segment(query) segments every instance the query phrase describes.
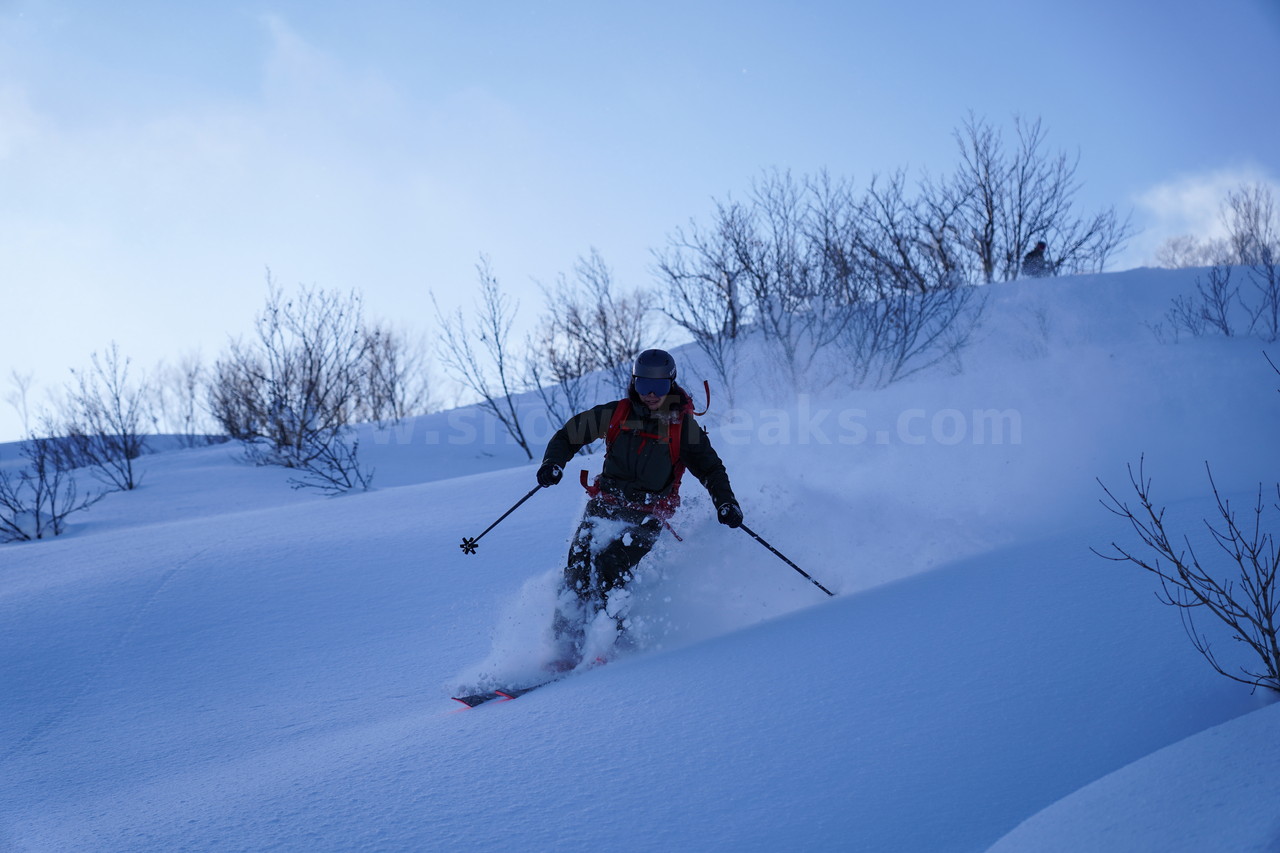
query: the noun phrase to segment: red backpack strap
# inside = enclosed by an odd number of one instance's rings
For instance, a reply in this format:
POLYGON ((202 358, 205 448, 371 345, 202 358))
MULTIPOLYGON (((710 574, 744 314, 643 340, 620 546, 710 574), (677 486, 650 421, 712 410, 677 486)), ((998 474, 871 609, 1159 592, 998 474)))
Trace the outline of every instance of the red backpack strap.
POLYGON ((605 435, 606 446, 606 450, 611 446, 621 429, 631 410, 631 403, 629 399, 625 398, 617 402, 605 435))
POLYGON ((682 470, 683 466, 680 459, 680 443, 684 416, 671 422, 669 426, 668 442, 670 455, 672 464, 678 471, 682 470))
POLYGON ((674 471, 672 494, 677 494, 685 467, 681 457, 681 444, 683 421, 693 412, 693 406, 691 402, 684 407, 679 418, 671 422, 669 426, 668 440, 670 456, 674 471))
MULTIPOLYGON (((616 403, 614 410, 605 434, 606 452, 615 440, 631 410, 631 404, 629 399, 624 398, 616 403)), ((597 496, 601 491, 598 482, 589 482, 589 475, 587 469, 582 469, 580 473, 580 482, 591 498, 597 496)))

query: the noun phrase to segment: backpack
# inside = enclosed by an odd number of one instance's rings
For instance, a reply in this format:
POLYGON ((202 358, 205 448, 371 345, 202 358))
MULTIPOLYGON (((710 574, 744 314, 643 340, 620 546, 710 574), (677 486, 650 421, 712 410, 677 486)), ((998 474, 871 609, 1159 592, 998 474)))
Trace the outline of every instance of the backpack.
MULTIPOLYGON (((686 403, 680 412, 681 417, 669 423, 667 440, 673 468, 673 477, 668 493, 653 503, 641 505, 626 504, 661 519, 665 524, 680 505, 679 487, 686 467, 680 457, 680 443, 684 416, 693 410, 692 403, 686 403)), ((660 440, 660 436, 625 427, 624 424, 631 412, 631 402, 627 397, 617 402, 605 435, 606 449, 607 454, 618 434, 625 429, 638 433, 642 438, 660 440)), ((593 483, 588 484, 588 473, 584 468, 580 475, 580 482, 591 498, 597 498, 610 503, 620 503, 620 499, 602 491, 598 475, 593 483)))

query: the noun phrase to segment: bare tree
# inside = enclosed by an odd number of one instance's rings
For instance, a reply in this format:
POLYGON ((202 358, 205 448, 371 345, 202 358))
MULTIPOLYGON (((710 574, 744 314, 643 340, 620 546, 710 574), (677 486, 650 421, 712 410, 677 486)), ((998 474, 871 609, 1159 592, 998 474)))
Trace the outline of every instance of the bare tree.
POLYGON ((649 335, 648 318, 654 307, 653 297, 647 290, 636 289, 627 294, 617 293, 611 272, 598 250, 592 248, 587 256, 576 260, 572 282, 562 277, 553 291, 544 290, 551 334, 579 352, 591 369, 608 372, 617 386, 625 385, 630 375, 631 360, 646 347, 649 335))
MULTIPOLYGON (((854 220, 841 231, 852 234, 853 265, 866 270, 858 287, 841 287, 842 294, 862 298, 870 293, 878 297, 888 292, 886 286, 899 293, 923 293, 964 283, 959 256, 959 245, 954 236, 962 200, 951 193, 926 191, 916 198, 908 198, 905 172, 897 172, 884 181, 874 176, 862 198, 856 202, 854 220)), ((829 203, 823 209, 836 206, 829 203)))
MULTIPOLYGON (((1157 576, 1162 589, 1161 602, 1178 608, 1186 631, 1193 644, 1217 672, 1235 681, 1280 691, 1280 552, 1274 535, 1263 528, 1262 519, 1267 507, 1261 486, 1250 518, 1240 518, 1218 489, 1209 471, 1209 479, 1217 510, 1217 523, 1205 522, 1224 568, 1217 568, 1199 557, 1189 537, 1172 534, 1166 522, 1164 508, 1155 508, 1150 483, 1140 462, 1136 475, 1130 465, 1129 476, 1139 505, 1133 509, 1103 485, 1106 508, 1126 520, 1144 546, 1146 555, 1112 542, 1110 553, 1094 552, 1112 561, 1132 563, 1157 576), (1207 612, 1227 626, 1233 638, 1250 650, 1253 663, 1230 669, 1218 659, 1206 634, 1197 629, 1194 619, 1197 612, 1207 612)), ((1280 511, 1280 484, 1273 508, 1280 511)))
POLYGON ((761 337, 788 381, 797 387, 811 380, 821 384, 812 368, 822 349, 836 340, 847 317, 842 307, 850 301, 851 259, 849 224, 857 216, 846 182, 834 181, 826 175, 800 179, 775 170, 754 181, 746 202, 718 202, 711 227, 677 232, 659 259, 657 271, 670 286, 665 313, 690 333, 714 369, 728 385, 737 341, 744 328, 761 337))
POLYGON ((850 181, 825 174, 798 179, 774 171, 757 182, 747 203, 718 203, 713 227, 677 232, 659 259, 658 273, 670 286, 666 313, 688 332, 725 379, 740 329, 756 329, 793 381, 814 380, 816 359, 827 350, 840 354, 832 362, 851 385, 886 384, 957 354, 968 341, 984 304, 964 282, 957 224, 965 198, 928 183, 919 197, 909 197, 904 172, 873 181, 860 196, 850 181))
POLYGON ((976 259, 983 282, 990 283, 998 278, 1014 278, 1008 273, 1009 255, 1015 255, 1017 249, 1006 249, 1000 242, 1005 205, 1004 192, 1008 184, 1010 168, 1007 162, 1001 138, 988 123, 978 121, 972 112, 961 128, 953 132, 961 157, 961 164, 953 179, 957 194, 964 199, 960 224, 962 244, 976 259))
POLYGON ((407 334, 382 325, 375 325, 364 328, 365 345, 364 349, 363 384, 359 407, 359 419, 376 422, 381 425, 431 411, 432 405, 426 348, 420 339, 410 338, 407 334))
POLYGON ((1010 280, 1018 277, 1023 256, 1038 239, 1048 241, 1055 257, 1050 268, 1056 273, 1102 272, 1109 258, 1124 245, 1133 231, 1128 221, 1120 221, 1112 208, 1083 218, 1074 214, 1074 199, 1081 186, 1076 176, 1079 158, 1046 152, 1046 133, 1039 118, 1029 122, 1015 116, 1016 148, 1007 151, 1001 135, 987 123, 971 114, 954 135, 961 154, 961 165, 952 179, 951 194, 962 201, 958 226, 962 243, 973 258, 982 281, 1010 280))
POLYGON ((525 435, 514 397, 519 391, 520 367, 511 347, 510 336, 517 306, 503 293, 487 257, 482 257, 476 267, 481 285, 477 319, 473 322, 468 320, 460 309, 447 317, 436 302, 437 322, 441 333, 437 349, 440 362, 455 380, 480 397, 480 409, 493 416, 503 427, 514 442, 532 459, 529 441, 525 435))
POLYGON ((1197 278, 1195 295, 1175 297, 1167 318, 1175 332, 1187 332, 1194 336, 1214 332, 1230 337, 1240 333, 1256 335, 1269 342, 1280 340, 1280 272, 1276 269, 1280 254, 1280 220, 1277 216, 1271 188, 1261 182, 1231 190, 1220 204, 1219 215, 1227 236, 1219 239, 1200 239, 1191 234, 1169 239, 1157 254, 1157 262, 1166 267, 1210 266, 1207 282, 1197 278), (1242 268, 1249 287, 1243 289, 1233 267, 1242 268))
POLYGON ((851 385, 881 387, 956 356, 968 344, 986 300, 965 284, 954 223, 964 199, 925 182, 918 196, 908 196, 905 172, 897 172, 882 181, 875 176, 859 198, 847 182, 833 182, 824 175, 814 186, 812 210, 820 226, 811 232, 822 262, 823 292, 835 303, 839 322, 827 321, 851 385))
POLYGON ((1185 331, 1196 337, 1201 336, 1211 329, 1226 337, 1233 337, 1236 332, 1235 325, 1242 303, 1238 286, 1232 282, 1232 266, 1215 265, 1209 269, 1207 280, 1197 277, 1195 294, 1176 296, 1166 316, 1176 331, 1185 331))
POLYGON ((62 454, 59 447, 60 437, 53 437, 46 421, 45 436, 30 435, 21 443, 20 453, 28 463, 16 473, 0 470, 0 542, 29 541, 61 535, 65 530, 67 517, 72 514, 87 509, 103 497, 105 491, 79 496, 74 476, 59 464, 62 454))
POLYGON ((631 359, 649 344, 649 317, 655 302, 650 292, 638 288, 628 294, 617 294, 611 271, 594 247, 587 256, 577 259, 572 280, 561 275, 554 288, 543 287, 545 310, 540 328, 527 342, 529 356, 526 360, 528 385, 535 389, 553 423, 561 422, 585 408, 594 385, 593 374, 603 372, 611 376, 613 388, 625 386, 629 380, 631 359))
POLYGON ((154 433, 175 435, 184 447, 193 447, 225 441, 227 436, 218 434, 218 425, 211 418, 204 404, 208 390, 209 379, 200 352, 192 351, 181 356, 176 364, 159 363, 152 374, 151 390, 153 401, 151 412, 154 433))
POLYGON ((970 287, 934 288, 924 293, 888 291, 878 298, 869 298, 848 307, 849 319, 835 347, 845 365, 849 384, 855 387, 884 387, 944 362, 957 360, 976 330, 985 307, 985 293, 970 287))
POLYGON ((1273 195, 1270 187, 1262 182, 1243 185, 1228 193, 1222 205, 1221 216, 1226 229, 1233 262, 1242 266, 1273 264, 1280 253, 1280 224, 1277 220, 1273 195))
POLYGON ((1231 263, 1229 244, 1224 240, 1202 240, 1193 235, 1178 235, 1167 239, 1156 252, 1154 260, 1157 266, 1168 269, 1179 269, 1231 263))
MULTIPOLYGON (((545 319, 539 331, 527 340, 526 346, 529 356, 526 360, 527 385, 534 388, 552 423, 561 423, 588 407, 592 383, 593 361, 580 341, 565 338, 556 333, 554 319, 545 319)), ((589 445, 582 452, 591 453, 589 445)))
POLYGON ((1250 315, 1249 330, 1269 342, 1280 340, 1280 274, 1274 257, 1271 261, 1254 265, 1249 270, 1250 281, 1254 289, 1251 302, 1247 304, 1250 315))
POLYGON ((921 180, 918 198, 912 207, 918 239, 923 243, 919 250, 930 257, 932 268, 943 286, 954 287, 970 283, 972 276, 965 257, 964 234, 965 209, 973 189, 945 180, 936 181, 927 175, 921 180))
POLYGON ((366 491, 371 488, 374 471, 364 467, 359 458, 359 440, 355 438, 348 440, 344 435, 332 434, 317 442, 303 465, 296 466, 300 472, 288 480, 293 489, 309 488, 328 495, 336 495, 355 490, 366 491))
POLYGON ((711 230, 703 230, 693 221, 686 229, 677 229, 669 238, 665 250, 655 253, 654 271, 666 296, 662 310, 669 319, 691 336, 696 347, 702 352, 714 374, 725 388, 732 392, 739 340, 744 314, 740 281, 744 272, 736 260, 727 236, 739 227, 735 220, 743 214, 738 206, 728 203, 718 203, 711 230))
POLYGON ((303 287, 295 297, 287 298, 268 276, 268 300, 255 322, 256 339, 252 342, 233 341, 227 354, 215 363, 209 391, 210 409, 227 434, 243 443, 250 461, 298 469, 304 473, 292 482, 297 487, 315 487, 327 493, 370 488, 372 473, 360 467, 357 443, 347 443, 348 426, 359 409, 364 389, 368 338, 362 318, 362 300, 356 292, 342 293, 303 287))
MULTIPOLYGON (((841 204, 846 198, 838 192, 823 193, 829 187, 820 180, 796 180, 788 173, 774 171, 753 184, 749 208, 722 227, 741 272, 740 281, 750 303, 752 319, 795 388, 803 387, 813 376, 811 368, 820 352, 839 337, 845 314, 839 310, 845 283, 828 276, 829 269, 822 239, 827 223, 814 211, 823 208, 825 202, 841 204)), ((829 219, 839 215, 827 208, 829 219)))
POLYGON ((91 358, 92 368, 87 371, 72 371, 76 381, 67 387, 63 416, 60 431, 64 439, 55 445, 60 455, 56 463, 66 470, 83 467, 90 468, 99 480, 119 490, 132 490, 140 483, 140 474, 134 464, 147 450, 147 440, 141 429, 149 417, 150 388, 146 381, 130 381, 130 359, 121 357, 118 346, 113 342, 103 356, 93 352, 91 358))
POLYGON ((33 373, 21 374, 14 368, 10 373, 10 383, 14 389, 7 393, 5 399, 18 415, 21 421, 24 434, 30 434, 30 423, 29 394, 34 377, 33 373))
POLYGON ((1273 342, 1280 339, 1280 275, 1277 270, 1277 263, 1280 259, 1280 220, 1277 216, 1271 187, 1261 182, 1250 185, 1244 185, 1227 195, 1222 208, 1222 216, 1228 231, 1228 239, 1237 263, 1248 267, 1248 275, 1253 289, 1246 304, 1250 317, 1249 332, 1258 334, 1265 340, 1273 342))

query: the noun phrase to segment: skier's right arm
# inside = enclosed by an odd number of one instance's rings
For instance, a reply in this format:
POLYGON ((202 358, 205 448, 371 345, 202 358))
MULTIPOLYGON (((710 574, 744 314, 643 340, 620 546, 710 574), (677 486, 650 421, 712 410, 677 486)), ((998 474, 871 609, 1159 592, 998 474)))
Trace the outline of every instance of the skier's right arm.
POLYGON ((542 462, 544 466, 551 464, 563 468, 579 450, 588 444, 604 437, 615 408, 616 403, 605 403, 573 416, 552 436, 547 445, 542 462))

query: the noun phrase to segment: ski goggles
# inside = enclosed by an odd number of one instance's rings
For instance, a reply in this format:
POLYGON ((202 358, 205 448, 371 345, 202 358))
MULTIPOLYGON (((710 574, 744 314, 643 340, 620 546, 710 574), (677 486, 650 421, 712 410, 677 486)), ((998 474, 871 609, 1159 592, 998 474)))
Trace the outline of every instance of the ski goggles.
POLYGON ((641 377, 634 377, 633 383, 636 393, 641 397, 652 395, 663 397, 670 392, 672 383, 670 379, 641 377))

